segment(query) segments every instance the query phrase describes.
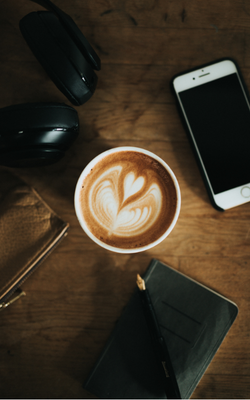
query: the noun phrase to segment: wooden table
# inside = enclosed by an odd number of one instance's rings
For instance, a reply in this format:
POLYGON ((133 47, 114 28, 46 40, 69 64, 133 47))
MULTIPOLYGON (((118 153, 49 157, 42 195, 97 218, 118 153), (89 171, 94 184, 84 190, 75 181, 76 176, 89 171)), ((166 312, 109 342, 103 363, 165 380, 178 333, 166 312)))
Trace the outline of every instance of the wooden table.
MULTIPOLYGON (((68 235, 32 276, 22 286, 27 295, 0 313, 0 397, 5 398, 81 398, 92 397, 81 386, 89 373, 135 287, 136 272, 143 273, 153 257, 157 258, 236 302, 239 308, 239 315, 194 393, 192 398, 250 398, 250 202, 220 214, 211 205, 174 103, 169 84, 174 74, 221 57, 234 57, 239 64, 247 84, 250 89, 250 2, 230 0, 202 2, 195 0, 185 1, 147 0, 54 0, 56 4, 72 16, 98 53, 102 61, 97 90, 91 101, 77 108, 81 127, 79 136, 64 158, 58 163, 48 167, 13 170, 35 189, 44 199, 71 227, 68 235), (138 146, 154 152, 165 160, 174 171, 180 184, 182 195, 182 208, 178 223, 169 237, 152 250, 133 255, 121 255, 104 250, 92 242, 82 231, 75 216, 73 201, 75 185, 82 169, 95 156, 106 149, 124 145, 138 146)), ((42 7, 27 0, 0 1, 0 107, 18 103, 42 101, 55 101, 69 103, 50 80, 27 46, 19 30, 18 23, 23 16, 42 7)))

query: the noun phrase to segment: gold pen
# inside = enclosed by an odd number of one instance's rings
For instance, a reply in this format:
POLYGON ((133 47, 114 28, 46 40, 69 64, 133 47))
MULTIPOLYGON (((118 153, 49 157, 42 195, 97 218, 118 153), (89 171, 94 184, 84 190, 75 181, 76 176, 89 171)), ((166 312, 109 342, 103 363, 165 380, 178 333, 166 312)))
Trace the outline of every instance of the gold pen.
POLYGON ((147 289, 144 281, 138 273, 136 282, 140 291, 140 295, 148 328, 151 336, 154 348, 155 353, 159 363, 161 364, 162 371, 164 372, 164 385, 167 398, 177 399, 181 399, 181 397, 178 385, 169 354, 166 343, 161 333, 160 329, 153 305, 151 301, 150 295, 147 289))
POLYGON ((22 296, 26 295, 26 293, 20 289, 17 289, 16 291, 10 299, 6 302, 4 302, 0 303, 0 311, 7 307, 11 304, 16 301, 22 296))

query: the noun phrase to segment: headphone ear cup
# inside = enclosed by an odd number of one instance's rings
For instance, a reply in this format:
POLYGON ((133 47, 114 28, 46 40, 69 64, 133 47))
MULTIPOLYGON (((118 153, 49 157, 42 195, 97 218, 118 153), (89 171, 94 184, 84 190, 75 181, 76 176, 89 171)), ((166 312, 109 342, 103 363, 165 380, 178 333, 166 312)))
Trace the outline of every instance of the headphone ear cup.
POLYGON ((67 105, 59 103, 35 103, 31 104, 27 103, 7 107, 0 109, 0 119, 1 123, 0 130, 0 165, 4 165, 10 167, 37 166, 51 164, 62 158, 66 151, 78 135, 79 129, 79 124, 78 115, 75 109, 67 105))
POLYGON ((52 13, 47 11, 41 11, 37 12, 33 12, 27 15, 21 20, 19 25, 23 36, 33 53, 44 68, 52 80, 58 88, 70 101, 73 105, 80 105, 90 99, 95 90, 97 82, 97 77, 91 66, 60 22, 56 16, 52 13))

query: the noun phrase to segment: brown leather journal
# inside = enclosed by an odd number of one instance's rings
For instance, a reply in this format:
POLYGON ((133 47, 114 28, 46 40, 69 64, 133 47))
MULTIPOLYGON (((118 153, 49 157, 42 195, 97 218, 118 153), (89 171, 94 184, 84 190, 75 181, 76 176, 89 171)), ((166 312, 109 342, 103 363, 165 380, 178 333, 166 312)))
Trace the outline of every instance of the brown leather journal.
MULTIPOLYGON (((35 190, 7 169, 0 169, 0 309, 5 307, 14 300, 8 300, 16 291, 23 282, 36 268, 53 249, 66 234, 70 225, 63 221, 43 200, 35 190)), ((20 297, 23 292, 19 292, 16 297, 20 297)))

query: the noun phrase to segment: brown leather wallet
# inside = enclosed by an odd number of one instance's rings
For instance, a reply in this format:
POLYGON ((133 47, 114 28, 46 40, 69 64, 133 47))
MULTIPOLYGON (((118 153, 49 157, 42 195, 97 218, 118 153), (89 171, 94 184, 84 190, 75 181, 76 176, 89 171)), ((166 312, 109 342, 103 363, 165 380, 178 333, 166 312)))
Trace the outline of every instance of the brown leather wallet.
POLYGON ((16 291, 22 283, 36 268, 53 249, 66 234, 70 225, 65 222, 47 205, 33 188, 29 186, 18 177, 5 168, 0 170, 0 267, 0 309, 4 308, 14 300, 7 300, 15 293, 14 299, 20 297, 23 293, 22 291, 16 292, 16 291))

